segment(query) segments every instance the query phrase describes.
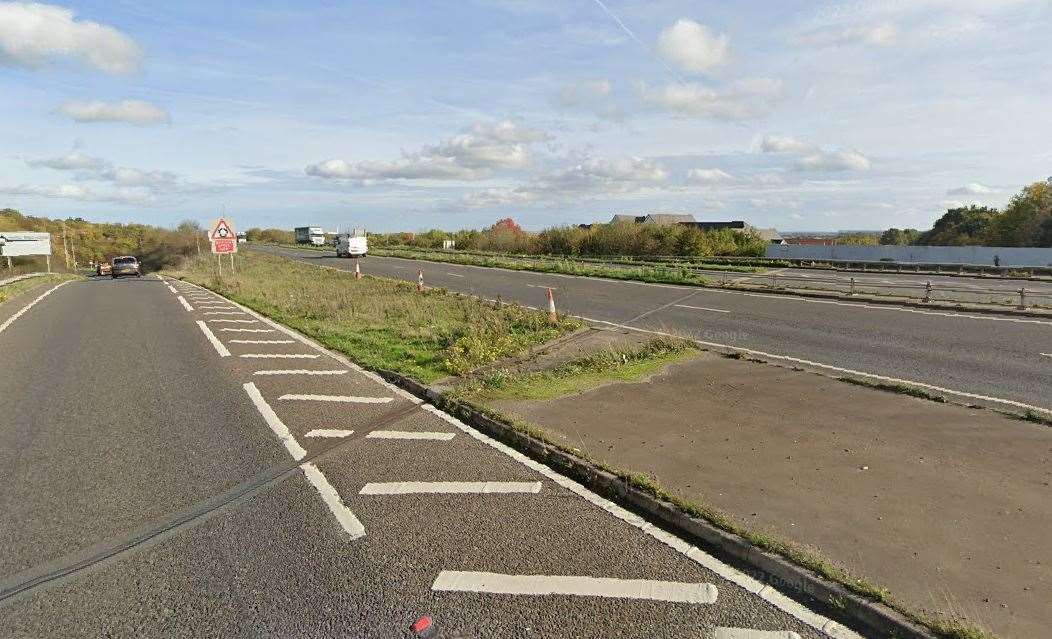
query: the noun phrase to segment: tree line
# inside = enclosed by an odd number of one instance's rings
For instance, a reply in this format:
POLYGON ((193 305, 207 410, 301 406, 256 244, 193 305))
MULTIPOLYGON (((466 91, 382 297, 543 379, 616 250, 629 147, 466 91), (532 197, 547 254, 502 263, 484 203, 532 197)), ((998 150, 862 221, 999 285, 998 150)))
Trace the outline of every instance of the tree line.
POLYGON ((1003 210, 984 206, 973 205, 948 209, 946 213, 935 222, 931 230, 922 232, 915 229, 889 229, 880 236, 880 244, 905 245, 953 246, 977 245, 1013 247, 1052 247, 1052 177, 1048 180, 1034 183, 1025 187, 1013 197, 1003 210))
MULTIPOLYGON (((90 262, 107 261, 119 255, 135 255, 147 270, 155 270, 178 265, 183 258, 201 250, 210 250, 203 230, 197 222, 186 220, 173 229, 143 224, 100 223, 87 221, 78 217, 55 219, 25 215, 14 209, 0 209, 0 231, 25 231, 46 232, 51 234, 52 250, 51 264, 55 270, 72 270, 76 267, 86 267, 90 262)), ((19 257, 11 259, 14 265, 43 263, 43 258, 19 257)))

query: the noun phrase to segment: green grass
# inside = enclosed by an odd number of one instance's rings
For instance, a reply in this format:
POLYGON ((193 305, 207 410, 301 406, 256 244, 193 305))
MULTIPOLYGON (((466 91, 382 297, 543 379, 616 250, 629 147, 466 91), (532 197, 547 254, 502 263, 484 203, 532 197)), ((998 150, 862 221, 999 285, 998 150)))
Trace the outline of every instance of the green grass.
POLYGON ((610 382, 632 382, 652 374, 668 364, 684 360, 701 352, 686 341, 666 338, 658 338, 633 348, 607 349, 548 370, 516 375, 500 370, 483 375, 460 387, 457 392, 474 400, 487 401, 506 399, 544 400, 582 392, 610 382))
POLYGON ((29 278, 0 286, 0 304, 28 290, 47 284, 57 283, 62 281, 76 278, 76 275, 68 274, 60 274, 56 273, 42 276, 29 278))
POLYGON ((412 283, 368 276, 356 281, 352 273, 315 267, 282 257, 255 252, 239 255, 236 275, 226 270, 221 278, 214 272, 214 262, 206 259, 189 262, 182 271, 168 273, 212 289, 301 332, 371 368, 395 371, 426 383, 451 375, 458 375, 527 350, 580 327, 579 321, 565 318, 552 325, 545 314, 513 305, 496 306, 474 298, 455 295, 437 288, 418 293, 412 283))

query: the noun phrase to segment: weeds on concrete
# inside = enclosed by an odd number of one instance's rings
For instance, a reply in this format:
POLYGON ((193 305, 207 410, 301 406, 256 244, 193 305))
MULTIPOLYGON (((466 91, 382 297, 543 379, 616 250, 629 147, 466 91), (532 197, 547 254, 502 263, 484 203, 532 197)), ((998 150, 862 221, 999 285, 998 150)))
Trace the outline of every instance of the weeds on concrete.
POLYGON ((879 382, 874 382, 867 380, 849 377, 837 377, 838 381, 879 390, 906 395, 939 403, 947 403, 947 399, 941 395, 931 393, 921 388, 903 384, 879 382))
POLYGON ((484 373, 461 384, 456 391, 461 397, 482 401, 505 399, 549 399, 587 390, 611 381, 632 382, 658 371, 663 366, 695 356, 700 352, 688 341, 662 337, 650 340, 641 345, 610 348, 571 361, 549 370, 514 375, 503 369, 484 373))
POLYGON ((435 288, 419 293, 411 283, 368 276, 356 281, 352 273, 331 269, 322 269, 278 256, 255 252, 239 257, 236 273, 218 277, 210 260, 190 261, 179 275, 192 282, 206 286, 352 357, 367 367, 395 371, 427 383, 452 374, 457 375, 523 351, 581 327, 581 322, 567 317, 552 325, 545 314, 515 305, 505 305, 499 308, 476 298, 456 296, 435 288))

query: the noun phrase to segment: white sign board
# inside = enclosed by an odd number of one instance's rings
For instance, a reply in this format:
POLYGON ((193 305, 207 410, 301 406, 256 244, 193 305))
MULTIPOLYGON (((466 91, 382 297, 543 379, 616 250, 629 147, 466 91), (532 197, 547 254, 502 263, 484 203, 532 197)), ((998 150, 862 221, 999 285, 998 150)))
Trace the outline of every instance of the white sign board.
POLYGON ((42 255, 51 255, 51 237, 49 233, 31 232, 0 231, 0 255, 7 257, 42 255))

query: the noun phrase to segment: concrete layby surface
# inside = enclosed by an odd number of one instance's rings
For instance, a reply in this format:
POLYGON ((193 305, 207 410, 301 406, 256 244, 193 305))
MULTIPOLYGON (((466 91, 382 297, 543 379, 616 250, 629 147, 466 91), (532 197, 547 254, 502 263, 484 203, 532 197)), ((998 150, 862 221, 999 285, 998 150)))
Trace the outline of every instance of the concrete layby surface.
POLYGON ((991 411, 965 408, 856 386, 804 372, 705 353, 639 383, 617 383, 549 401, 500 400, 492 406, 538 425, 562 442, 623 470, 647 473, 669 491, 696 502, 713 506, 752 529, 817 550, 822 556, 889 589, 894 597, 912 609, 957 614, 1005 639, 1026 639, 1052 636, 1052 543, 1052 427, 1007 418, 991 411))

